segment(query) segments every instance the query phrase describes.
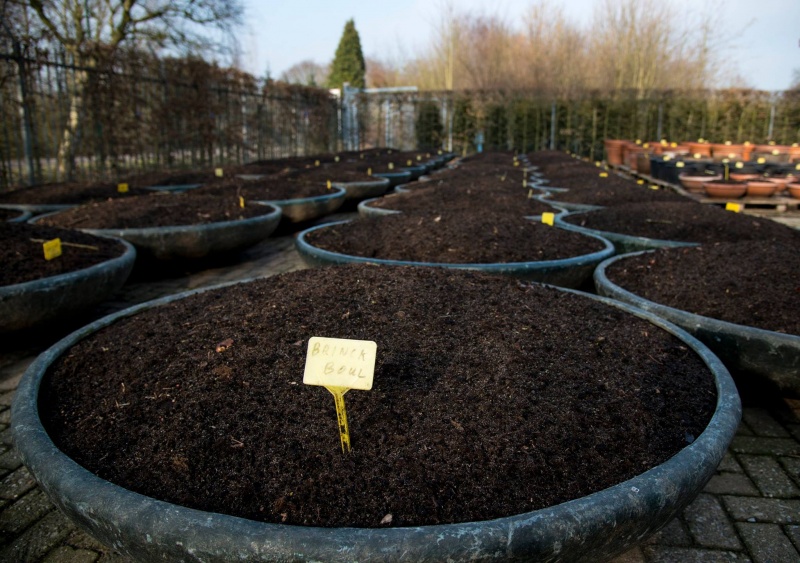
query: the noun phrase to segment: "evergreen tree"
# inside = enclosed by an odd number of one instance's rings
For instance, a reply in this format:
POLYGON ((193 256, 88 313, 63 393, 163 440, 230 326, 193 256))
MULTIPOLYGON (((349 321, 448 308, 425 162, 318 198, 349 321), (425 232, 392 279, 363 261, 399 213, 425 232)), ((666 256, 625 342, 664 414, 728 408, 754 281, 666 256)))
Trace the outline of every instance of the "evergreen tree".
POLYGON ((346 81, 353 87, 364 88, 365 84, 366 65, 362 51, 359 35, 355 27, 354 20, 350 19, 346 24, 332 63, 328 81, 328 88, 341 88, 346 81))

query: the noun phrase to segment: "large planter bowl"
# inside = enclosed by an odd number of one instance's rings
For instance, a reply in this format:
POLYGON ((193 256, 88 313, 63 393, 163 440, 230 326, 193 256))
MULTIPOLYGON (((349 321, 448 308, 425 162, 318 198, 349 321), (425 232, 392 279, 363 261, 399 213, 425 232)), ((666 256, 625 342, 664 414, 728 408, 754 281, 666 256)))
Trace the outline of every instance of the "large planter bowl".
POLYGON ((18 214, 14 216, 6 220, 9 222, 24 222, 30 219, 33 215, 32 211, 24 206, 16 205, 0 205, 0 209, 8 210, 12 212, 16 212, 18 214))
POLYGON ((708 182, 704 184, 704 188, 707 195, 712 198, 722 198, 735 199, 744 196, 747 190, 746 184, 726 184, 715 182, 708 182))
POLYGON ((550 193, 552 191, 550 188, 546 188, 547 192, 541 195, 535 195, 534 198, 544 203, 552 205, 571 212, 580 212, 598 210, 603 208, 603 206, 577 203, 560 201, 556 199, 558 195, 556 192, 550 193))
POLYGON ((118 241, 125 246, 123 254, 110 260, 79 270, 17 284, 0 287, 0 334, 35 327, 47 322, 70 316, 98 304, 111 296, 124 284, 131 272, 136 258, 136 251, 131 244, 123 240, 118 241))
POLYGON ((304 198, 277 200, 266 200, 258 202, 275 205, 280 208, 283 216, 287 220, 292 223, 296 223, 316 219, 334 212, 345 202, 346 192, 344 188, 337 186, 332 186, 330 192, 319 196, 315 196, 304 198))
POLYGON ((409 172, 411 174, 410 178, 412 181, 417 180, 427 172, 427 167, 423 165, 411 165, 413 166, 408 166, 400 168, 400 170, 409 172))
MULTIPOLYGON (((243 249, 267 238, 278 226, 281 216, 281 210, 273 205, 257 202, 250 202, 256 205, 262 205, 267 208, 263 215, 239 220, 216 222, 207 224, 117 229, 81 229, 85 232, 102 236, 110 236, 125 239, 136 247, 140 255, 157 260, 196 259, 209 257, 227 252, 243 249)), ((36 218, 31 221, 35 222, 40 218, 36 218)))
POLYGON ((688 191, 692 193, 704 193, 704 184, 708 182, 722 179, 722 175, 698 175, 680 174, 679 179, 683 187, 688 191))
POLYGON ((375 198, 366 199, 360 202, 357 207, 359 215, 364 218, 398 214, 402 211, 373 207, 368 204, 380 200, 382 197, 373 197, 375 198))
POLYGON ((780 188, 779 184, 768 180, 752 180, 747 182, 746 186, 746 195, 750 197, 769 197, 775 194, 780 188))
MULTIPOLYGON (((681 327, 705 344, 732 370, 744 372, 769 380, 783 391, 800 396, 800 336, 785 334, 723 321, 691 313, 647 300, 616 285, 606 275, 606 269, 618 260, 626 259, 624 255, 605 260, 595 271, 594 280, 598 293, 632 305, 657 315, 681 327)), ((635 256, 641 253, 626 255, 635 256)))
POLYGON ((786 187, 790 196, 796 199, 800 199, 800 184, 796 183, 789 183, 786 187))
POLYGON ((565 259, 534 262, 484 263, 449 263, 417 262, 363 257, 332 252, 318 248, 307 242, 306 238, 309 232, 348 222, 340 221, 309 228, 298 235, 295 241, 298 251, 305 262, 314 267, 353 263, 367 263, 383 265, 435 267, 474 270, 486 273, 508 275, 531 281, 541 282, 568 288, 577 288, 590 276, 597 264, 612 255, 614 251, 613 245, 608 241, 594 235, 585 235, 601 241, 604 246, 602 250, 579 256, 565 259))
POLYGON ((361 200, 367 198, 377 197, 386 193, 390 186, 390 181, 386 178, 377 178, 371 181, 349 182, 333 182, 332 185, 340 187, 346 191, 345 200, 361 200))
POLYGON ((143 189, 159 192, 176 193, 183 193, 200 187, 204 184, 196 183, 191 184, 162 185, 152 186, 148 186, 143 189))
POLYGON ((587 295, 640 317, 676 336, 701 357, 714 377, 718 396, 715 412, 704 431, 694 441, 665 462, 626 481, 587 496, 539 510, 492 520, 429 526, 384 528, 325 528, 263 523, 236 517, 186 508, 137 494, 102 479, 82 468, 54 445, 41 423, 38 408, 39 390, 46 370, 75 343, 121 318, 190 295, 194 291, 139 305, 100 320, 70 335, 42 354, 28 369, 17 390, 12 409, 12 428, 19 455, 46 493, 67 517, 100 541, 139 561, 195 561, 218 562, 243 561, 483 561, 494 559, 521 561, 604 561, 631 548, 666 524, 700 492, 722 459, 739 423, 742 408, 734 385, 722 363, 700 343, 680 329, 652 315, 620 303, 587 295))
POLYGON ((386 178, 389 182, 389 187, 392 188, 411 181, 411 172, 403 170, 398 170, 400 171, 373 173, 372 175, 378 178, 386 178))
POLYGON ((616 254, 623 254, 632 252, 662 248, 688 246, 696 246, 700 243, 694 243, 688 242, 657 239, 598 230, 572 224, 564 220, 567 216, 579 214, 577 213, 566 213, 568 214, 557 215, 555 219, 555 223, 562 228, 589 235, 595 235, 610 241, 614 246, 616 254))

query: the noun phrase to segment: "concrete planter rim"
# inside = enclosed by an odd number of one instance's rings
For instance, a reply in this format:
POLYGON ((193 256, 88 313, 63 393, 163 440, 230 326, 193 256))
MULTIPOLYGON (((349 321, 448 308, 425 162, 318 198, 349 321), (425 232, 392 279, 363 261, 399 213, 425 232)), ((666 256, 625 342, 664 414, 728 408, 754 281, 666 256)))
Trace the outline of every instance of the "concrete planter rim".
POLYGON ((327 193, 316 196, 313 196, 302 198, 278 199, 274 200, 269 199, 257 200, 253 200, 257 203, 270 204, 277 206, 288 205, 297 205, 311 203, 329 202, 327 201, 333 200, 339 197, 343 197, 347 192, 341 187, 332 183, 331 193, 327 193))
POLYGON ((520 272, 542 270, 555 267, 577 266, 606 258, 613 255, 614 248, 612 243, 596 235, 585 235, 601 241, 604 245, 604 249, 590 253, 565 259, 530 262, 482 263, 458 263, 418 262, 387 259, 370 258, 337 253, 317 248, 306 241, 306 235, 312 231, 350 222, 346 220, 318 225, 305 230, 298 234, 295 242, 301 254, 305 253, 315 258, 327 261, 332 264, 341 263, 369 263, 385 265, 400 266, 439 267, 458 269, 465 269, 489 272, 520 272))
POLYGON ((589 211, 574 211, 564 213, 556 216, 555 223, 566 229, 586 234, 593 234, 609 240, 613 243, 622 243, 628 245, 635 245, 639 247, 658 248, 693 246, 699 246, 701 243, 679 241, 664 239, 657 239, 646 237, 599 230, 572 224, 565 220, 568 216, 581 215, 589 211))
POLYGON ((0 204, 0 209, 3 209, 11 211, 17 211, 19 215, 6 220, 8 222, 26 222, 32 217, 33 213, 30 209, 20 205, 4 204, 0 204))
POLYGON ((18 388, 12 408, 12 427, 19 454, 48 495, 78 524, 127 554, 146 555, 149 560, 319 560, 416 559, 439 560, 465 557, 552 560, 596 560, 623 552, 665 524, 677 511, 690 502, 715 471, 737 429, 742 409, 736 389, 725 367, 705 346, 681 329, 645 311, 617 301, 564 289, 605 303, 646 320, 680 338, 699 355, 716 381, 717 402, 714 414, 701 435, 668 460, 632 478, 595 493, 540 510, 491 520, 442 525, 401 528, 323 528, 261 523, 237 517, 200 511, 149 498, 106 481, 85 470, 55 447, 42 426, 38 414, 39 385, 48 367, 76 342, 123 317, 197 293, 215 289, 210 287, 181 293, 131 307, 94 322, 68 336, 40 355, 26 372, 18 388), (646 515, 656 519, 650 526, 641 520, 646 515))

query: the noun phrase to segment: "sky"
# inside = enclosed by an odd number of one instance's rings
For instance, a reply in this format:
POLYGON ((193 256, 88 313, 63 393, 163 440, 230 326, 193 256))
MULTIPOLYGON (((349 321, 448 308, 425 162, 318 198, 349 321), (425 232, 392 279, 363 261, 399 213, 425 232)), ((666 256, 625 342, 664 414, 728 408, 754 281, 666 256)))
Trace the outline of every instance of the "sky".
MULTIPOLYGON (((354 18, 365 56, 383 59, 397 59, 411 55, 428 43, 444 2, 439 0, 347 0, 337 1, 315 0, 297 0, 290 2, 275 0, 244 0, 246 30, 240 38, 243 49, 242 66, 252 73, 262 77, 268 70, 274 79, 294 64, 309 59, 322 64, 329 63, 332 59, 346 21, 354 18)), ((737 72, 749 86, 764 90, 783 90, 790 86, 795 68, 800 72, 800 0, 674 0, 674 4, 681 10, 720 8, 719 22, 730 37, 724 53, 725 71, 737 72)), ((500 15, 511 21, 522 16, 533 0, 456 0, 457 10, 500 15)), ((594 9, 603 0, 555 0, 554 4, 562 6, 567 16, 575 22, 590 23, 594 9)))

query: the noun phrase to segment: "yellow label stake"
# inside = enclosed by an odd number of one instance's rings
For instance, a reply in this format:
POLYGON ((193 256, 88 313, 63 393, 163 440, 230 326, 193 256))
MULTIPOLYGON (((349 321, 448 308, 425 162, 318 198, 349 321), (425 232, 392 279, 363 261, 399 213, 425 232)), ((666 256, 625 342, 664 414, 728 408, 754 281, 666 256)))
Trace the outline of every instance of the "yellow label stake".
POLYGON ((604 178, 608 177, 608 173, 606 172, 601 172, 600 174, 599 172, 599 177, 604 178))
POLYGON ((412 160, 408 159, 410 160, 407 160, 407 166, 410 166, 408 167, 412 166, 412 160))
POLYGON ((554 225, 554 222, 555 214, 551 212, 544 212, 541 216, 541 222, 547 225, 552 226, 554 225))
POLYGON ((742 207, 741 204, 731 202, 727 202, 725 208, 727 211, 731 211, 737 213, 741 212, 742 207))
POLYGON ((388 168, 389 170, 393 170, 394 169, 394 165, 391 161, 389 164, 388 162, 388 168))
POLYGON ((239 204, 241 208, 244 208, 245 206, 245 201, 243 197, 241 196, 239 196, 239 204))
POLYGON ((327 180, 326 186, 327 184, 327 189, 330 190, 332 189, 332 184, 331 180, 327 180))
POLYGON ((643 185, 645 183, 644 180, 640 179, 638 179, 637 182, 638 185, 643 185))
POLYGON ((336 156, 335 156, 334 160, 337 164, 340 160, 340 157, 338 155, 336 156))
POLYGON ((372 175, 372 168, 370 168, 372 167, 368 168, 367 173, 368 175, 372 175))
POLYGON ((43 246, 44 258, 49 261, 62 255, 62 246, 60 238, 56 238, 51 240, 44 242, 42 246, 43 246))
POLYGON ((313 337, 309 339, 303 381, 307 385, 323 386, 334 396, 342 453, 349 453, 351 444, 344 399, 344 394, 351 389, 368 390, 372 388, 377 347, 376 342, 359 340, 313 337))
POLYGON ((222 168, 216 168, 215 171, 215 176, 220 178, 223 177, 224 173, 222 168))
POLYGON ((128 193, 129 191, 129 185, 126 183, 120 183, 117 185, 117 189, 118 193, 128 193))

